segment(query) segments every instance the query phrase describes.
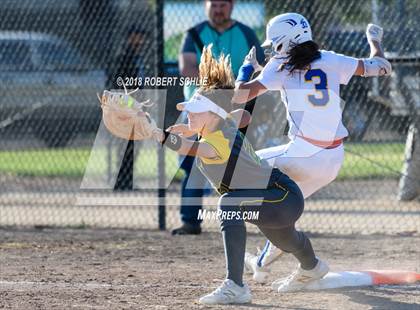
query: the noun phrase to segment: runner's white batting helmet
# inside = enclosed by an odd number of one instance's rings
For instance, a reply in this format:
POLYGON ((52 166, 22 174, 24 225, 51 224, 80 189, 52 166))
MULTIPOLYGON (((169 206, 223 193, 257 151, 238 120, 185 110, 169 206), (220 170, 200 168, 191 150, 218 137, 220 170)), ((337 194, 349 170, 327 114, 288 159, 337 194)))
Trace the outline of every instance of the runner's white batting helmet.
POLYGON ((262 47, 272 47, 273 52, 276 56, 283 57, 287 57, 287 53, 294 44, 300 44, 312 40, 312 32, 309 23, 305 17, 296 13, 285 13, 272 18, 268 23, 266 27, 266 39, 262 45, 262 47))

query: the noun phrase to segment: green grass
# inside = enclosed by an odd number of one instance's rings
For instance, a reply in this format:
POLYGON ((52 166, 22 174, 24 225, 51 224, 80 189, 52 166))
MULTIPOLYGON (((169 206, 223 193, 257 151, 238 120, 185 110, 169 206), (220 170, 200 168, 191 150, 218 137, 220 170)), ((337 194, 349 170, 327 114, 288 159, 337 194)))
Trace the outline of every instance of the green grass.
MULTIPOLYGON (((99 149, 92 153, 90 148, 65 148, 63 149, 48 149, 13 151, 0 151, 0 173, 6 173, 21 176, 41 176, 78 177, 83 176, 87 166, 90 173, 103 174, 107 172, 107 158, 105 149, 99 149)), ((358 144, 346 143, 345 161, 339 175, 339 179, 393 178, 397 177, 403 163, 404 144, 400 143, 370 144, 358 144)), ((157 178, 157 156, 155 150, 142 150, 136 162, 136 174, 145 178, 157 178)), ((177 171, 178 163, 177 154, 167 149, 166 154, 166 175, 174 175, 177 171)))
MULTIPOLYGON (((103 174, 107 173, 107 153, 105 149, 99 149, 91 152, 91 148, 64 148, 62 149, 49 149, 14 151, 6 151, 0 152, 0 173, 7 173, 20 176, 42 176, 51 177, 55 176, 64 177, 79 177, 84 175, 85 171, 95 174, 103 174)), ((157 155, 155 150, 146 150, 140 152, 135 164, 136 175, 146 178, 157 178, 157 155)), ((165 156, 166 162, 165 170, 167 175, 174 175, 177 171, 178 162, 177 155, 171 151, 167 151, 165 156)), ((116 156, 113 156, 114 168, 116 165, 116 156)))
POLYGON ((174 35, 170 37, 165 41, 164 46, 164 57, 165 61, 176 61, 178 58, 180 47, 184 33, 179 33, 181 34, 174 35))
POLYGON ((23 176, 60 176, 73 177, 82 175, 84 171, 90 153, 90 149, 40 149, 42 150, 8 151, 4 151, 0 152, 0 172, 23 176))
POLYGON ((404 158, 404 149, 405 145, 402 143, 377 143, 373 144, 363 143, 347 143, 345 146, 345 158, 343 166, 339 174, 339 179, 356 179, 379 178, 396 178, 402 167, 404 158))

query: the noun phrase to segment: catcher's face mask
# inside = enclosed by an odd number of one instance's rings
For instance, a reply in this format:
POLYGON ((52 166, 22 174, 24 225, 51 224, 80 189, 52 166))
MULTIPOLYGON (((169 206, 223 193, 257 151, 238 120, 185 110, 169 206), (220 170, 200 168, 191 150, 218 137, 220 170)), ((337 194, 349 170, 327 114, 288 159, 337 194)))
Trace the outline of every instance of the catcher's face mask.
POLYGON ((212 101, 206 97, 197 93, 188 101, 177 104, 177 109, 181 111, 185 111, 193 113, 212 112, 217 115, 223 119, 227 118, 228 114, 225 110, 212 101))

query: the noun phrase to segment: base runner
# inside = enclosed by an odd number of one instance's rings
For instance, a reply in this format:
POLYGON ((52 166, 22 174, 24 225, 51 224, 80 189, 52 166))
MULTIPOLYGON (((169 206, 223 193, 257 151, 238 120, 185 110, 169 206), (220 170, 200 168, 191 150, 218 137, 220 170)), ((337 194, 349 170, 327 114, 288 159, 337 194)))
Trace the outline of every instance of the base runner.
MULTIPOLYGON (((271 58, 263 69, 256 60, 255 48, 251 49, 239 72, 236 85, 234 101, 238 103, 245 103, 269 90, 281 92, 282 100, 286 106, 290 140, 288 144, 257 151, 258 156, 266 160, 293 179, 298 185, 306 198, 335 179, 341 167, 344 157, 343 139, 349 135, 342 122, 342 113, 339 94, 341 84, 347 85, 352 76, 372 77, 390 75, 392 70, 390 63, 385 59, 381 46, 383 29, 377 25, 369 24, 366 31, 367 38, 371 49, 370 58, 358 59, 329 51, 319 50, 318 46, 312 39, 311 27, 304 16, 294 13, 287 13, 272 18, 267 25, 265 42, 262 47, 271 47, 271 58), (261 71, 257 78, 251 80, 253 73, 261 71)), ((268 266, 281 255, 282 251, 267 241, 263 250, 256 256, 247 253, 246 262, 248 269, 254 273, 254 279, 259 282, 265 282, 270 271, 268 266)), ((289 282, 299 281, 298 273, 295 277, 277 280, 273 285, 279 290, 287 287, 289 282)))

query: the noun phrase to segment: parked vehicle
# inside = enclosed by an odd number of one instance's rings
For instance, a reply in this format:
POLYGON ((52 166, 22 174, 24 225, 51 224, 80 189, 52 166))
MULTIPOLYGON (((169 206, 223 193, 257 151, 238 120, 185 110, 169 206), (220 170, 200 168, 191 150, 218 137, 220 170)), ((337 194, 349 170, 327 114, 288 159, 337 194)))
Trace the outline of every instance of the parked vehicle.
POLYGON ((106 79, 105 72, 94 68, 90 61, 64 40, 48 34, 29 32, 19 32, 1 31, 0 39, 0 122, 12 128, 15 133, 20 129, 27 131, 28 127, 49 146, 64 146, 77 133, 81 131, 96 131, 101 119, 100 107, 95 94, 100 92, 104 89, 106 79))

